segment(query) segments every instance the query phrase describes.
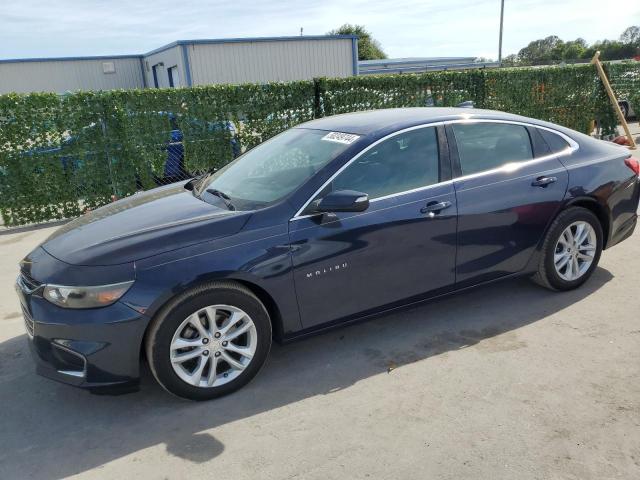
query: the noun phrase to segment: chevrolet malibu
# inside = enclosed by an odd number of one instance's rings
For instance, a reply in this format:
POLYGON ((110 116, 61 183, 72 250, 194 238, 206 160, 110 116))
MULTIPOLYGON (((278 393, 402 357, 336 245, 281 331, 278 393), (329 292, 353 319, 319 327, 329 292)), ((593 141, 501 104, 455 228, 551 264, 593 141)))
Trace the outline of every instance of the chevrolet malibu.
POLYGON ((169 392, 188 399, 205 400, 233 392, 251 381, 266 360, 273 339, 281 342, 501 279, 527 275, 553 291, 577 289, 592 275, 602 251, 629 237, 635 228, 640 191, 639 164, 627 150, 550 123, 494 111, 447 108, 411 108, 354 113, 315 120, 286 131, 252 149, 222 169, 185 182, 169 185, 123 199, 84 215, 60 228, 22 261, 17 286, 31 348, 39 374, 94 391, 136 389, 141 363, 145 358, 158 382, 169 392))

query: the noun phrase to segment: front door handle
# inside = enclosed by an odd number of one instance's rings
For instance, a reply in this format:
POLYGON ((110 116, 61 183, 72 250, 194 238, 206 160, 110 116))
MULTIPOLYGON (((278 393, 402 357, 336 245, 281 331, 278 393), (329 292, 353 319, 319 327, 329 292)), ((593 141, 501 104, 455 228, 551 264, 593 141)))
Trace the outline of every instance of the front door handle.
POLYGON ((543 177, 539 177, 530 184, 533 186, 542 187, 544 188, 551 184, 556 182, 558 178, 554 177, 550 177, 542 176, 543 177))
POLYGON ((443 210, 451 206, 453 204, 448 201, 434 202, 429 202, 426 206, 421 208, 420 212, 424 214, 428 213, 429 217, 433 217, 442 210, 443 210))

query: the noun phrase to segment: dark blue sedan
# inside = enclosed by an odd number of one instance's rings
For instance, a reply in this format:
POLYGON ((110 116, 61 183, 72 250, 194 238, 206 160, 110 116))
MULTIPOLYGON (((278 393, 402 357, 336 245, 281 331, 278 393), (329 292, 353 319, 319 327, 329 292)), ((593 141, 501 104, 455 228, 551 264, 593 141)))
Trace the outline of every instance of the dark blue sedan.
POLYGON ((23 260, 17 287, 38 372, 48 377, 88 389, 136 388, 142 358, 147 360, 158 382, 168 391, 182 397, 199 400, 215 398, 240 388, 255 376, 267 357, 273 339, 284 341, 489 282, 524 275, 555 291, 571 290, 585 283, 596 267, 602 251, 629 237, 636 226, 640 187, 638 162, 627 150, 550 123, 492 111, 446 108, 385 109, 323 118, 290 129, 252 149, 222 169, 186 182, 165 186, 115 202, 63 226, 23 260))

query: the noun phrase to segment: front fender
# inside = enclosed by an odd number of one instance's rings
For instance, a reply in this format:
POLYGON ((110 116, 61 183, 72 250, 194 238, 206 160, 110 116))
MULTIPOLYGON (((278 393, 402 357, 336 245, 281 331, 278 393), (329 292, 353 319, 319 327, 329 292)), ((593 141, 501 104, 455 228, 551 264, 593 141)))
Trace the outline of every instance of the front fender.
POLYGON ((121 300, 151 318, 173 297, 201 283, 219 280, 236 280, 246 284, 255 285, 268 295, 277 307, 282 320, 281 331, 285 334, 301 329, 301 325, 293 282, 293 275, 287 225, 283 225, 241 232, 231 237, 227 237, 149 258, 136 262, 136 282, 121 300))

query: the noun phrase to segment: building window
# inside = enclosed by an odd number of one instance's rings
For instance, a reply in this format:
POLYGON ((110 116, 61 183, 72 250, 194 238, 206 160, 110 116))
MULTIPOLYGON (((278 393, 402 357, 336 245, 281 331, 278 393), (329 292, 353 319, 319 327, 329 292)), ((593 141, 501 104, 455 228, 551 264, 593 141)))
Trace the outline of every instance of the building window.
POLYGON ((103 73, 106 74, 112 74, 116 72, 115 66, 114 62, 104 62, 102 63, 103 73))

